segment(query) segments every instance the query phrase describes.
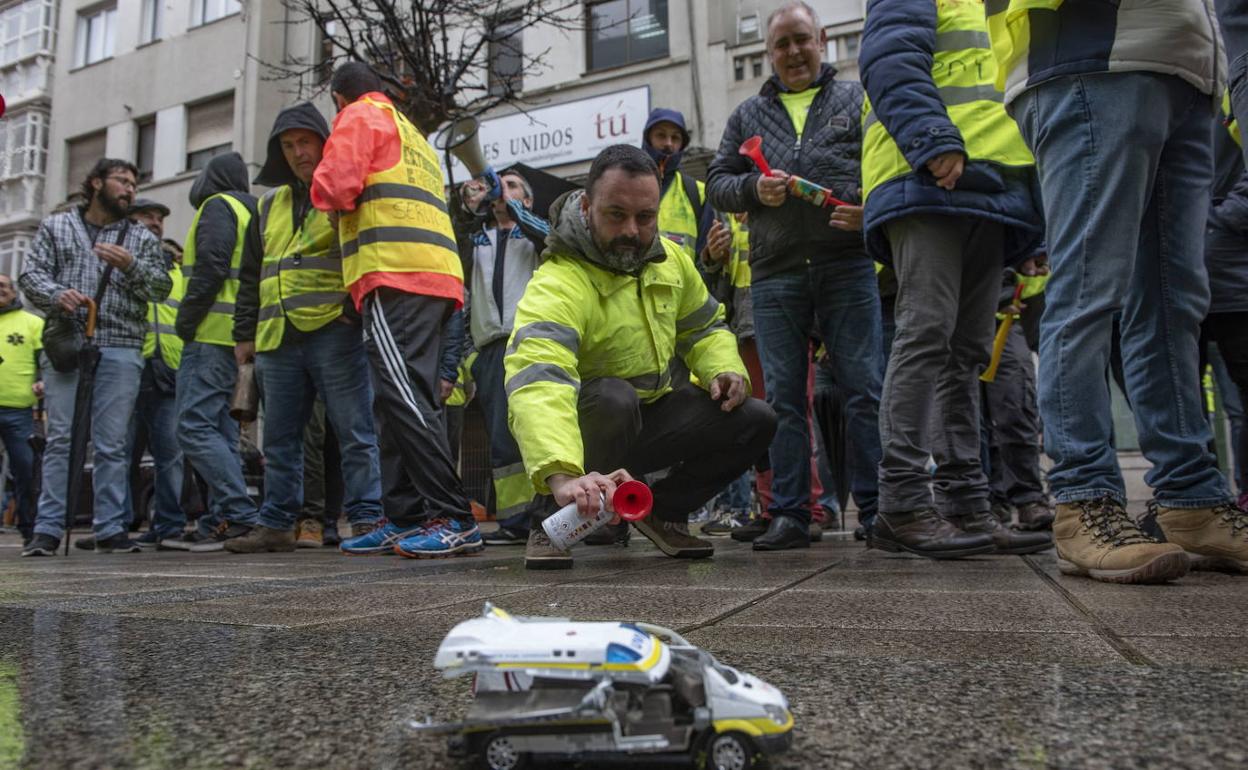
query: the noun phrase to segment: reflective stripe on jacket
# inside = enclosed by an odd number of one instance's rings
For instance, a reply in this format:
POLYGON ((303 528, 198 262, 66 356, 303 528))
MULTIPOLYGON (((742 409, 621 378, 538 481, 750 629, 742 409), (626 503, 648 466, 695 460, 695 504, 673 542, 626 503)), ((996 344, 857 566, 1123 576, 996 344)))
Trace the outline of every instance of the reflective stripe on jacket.
MULTIPOLYGON (((937 0, 937 22, 931 74, 941 102, 950 120, 960 133, 968 160, 989 162, 1013 167, 1034 165, 1034 159, 1024 143, 1013 119, 1006 114, 1000 93, 995 88, 996 66, 986 28, 983 3, 979 0, 937 0)), ((916 172, 891 135, 875 114, 868 97, 863 104, 863 175, 864 201, 869 200, 872 190, 889 180, 916 172)))
POLYGON ((259 287, 259 305, 255 340, 257 353, 274 350, 281 345, 286 321, 305 333, 315 331, 342 315, 346 294, 342 274, 342 261, 335 231, 325 213, 309 206, 298 228, 294 224, 294 195, 291 187, 287 185, 271 190, 263 196, 258 206, 263 254, 259 287))
POLYGON ((175 326, 179 306, 185 290, 185 284, 180 266, 175 262, 168 272, 172 282, 172 289, 168 297, 159 303, 149 301, 147 312, 148 329, 142 347, 142 354, 145 359, 154 357, 159 337, 161 360, 172 369, 179 368, 184 343, 176 333, 175 326))
POLYGON ((349 288, 368 273, 430 273, 452 277, 462 283, 462 268, 443 192, 443 181, 437 155, 413 125, 390 104, 365 97, 360 102, 387 113, 395 123, 402 143, 399 162, 390 169, 368 174, 354 211, 342 213, 339 225, 343 262, 343 282, 349 288))
POLYGON ((196 259, 195 237, 201 215, 210 201, 220 198, 228 205, 234 214, 236 222, 236 238, 233 252, 230 259, 229 273, 217 294, 215 301, 196 329, 194 341, 233 347, 234 341, 232 336, 234 308, 239 288, 239 277, 246 229, 253 215, 247 205, 229 193, 218 193, 205 200, 195 215, 185 241, 182 270, 183 274, 183 293, 192 273, 196 259))
POLYGON ((666 260, 647 264, 639 277, 615 274, 570 254, 547 251, 518 306, 505 361, 510 426, 521 452, 528 475, 539 493, 549 493, 546 478, 555 472, 582 476, 584 459, 577 407, 581 381, 617 377, 632 384, 643 404, 652 402, 671 391, 674 357, 680 356, 700 383, 708 384, 720 373, 734 372, 748 378, 733 335, 724 323, 724 310, 709 293, 693 262, 674 244, 663 239, 666 260))
MULTIPOLYGON (((697 211, 694 203, 690 201, 685 191, 684 181, 681 172, 677 171, 660 201, 658 216, 658 223, 660 234, 680 247, 696 263, 697 256, 696 249, 699 226, 697 211)), ((706 199, 705 184, 697 180, 696 185, 702 204, 706 199)))

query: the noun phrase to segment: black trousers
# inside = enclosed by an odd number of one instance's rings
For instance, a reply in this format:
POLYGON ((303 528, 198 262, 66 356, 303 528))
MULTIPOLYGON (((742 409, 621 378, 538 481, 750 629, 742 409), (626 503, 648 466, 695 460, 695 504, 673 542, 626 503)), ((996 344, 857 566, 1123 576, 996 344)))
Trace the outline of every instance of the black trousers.
POLYGON ((439 392, 439 371, 444 323, 455 307, 451 300, 403 292, 383 287, 366 296, 363 308, 365 337, 374 387, 374 415, 378 433, 385 514, 390 521, 404 528, 439 518, 473 519, 450 450, 439 392))
MULTIPOLYGON (((748 469, 769 446, 776 427, 775 413, 763 400, 751 398, 730 413, 722 411, 720 402, 712 401, 705 390, 688 384, 649 404, 641 404, 633 387, 620 378, 601 378, 582 383, 578 405, 586 470, 605 474, 624 467, 635 478, 667 468, 671 471, 652 486, 654 501, 652 515, 661 520, 683 522, 693 512, 748 469)), ((549 514, 549 505, 540 513, 549 514)))

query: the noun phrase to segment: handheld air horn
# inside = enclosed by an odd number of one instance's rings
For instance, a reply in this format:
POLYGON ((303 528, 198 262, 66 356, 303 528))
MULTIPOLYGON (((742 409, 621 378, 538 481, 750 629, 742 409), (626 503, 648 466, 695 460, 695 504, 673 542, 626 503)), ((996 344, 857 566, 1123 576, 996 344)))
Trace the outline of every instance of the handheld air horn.
MULTIPOLYGON (((787 189, 791 195, 819 207, 848 206, 852 205, 833 196, 831 190, 801 177, 790 175, 787 181, 787 189)), ((749 157, 765 177, 772 177, 773 173, 763 154, 761 146, 762 140, 761 136, 755 135, 744 141, 739 148, 739 154, 749 157)))

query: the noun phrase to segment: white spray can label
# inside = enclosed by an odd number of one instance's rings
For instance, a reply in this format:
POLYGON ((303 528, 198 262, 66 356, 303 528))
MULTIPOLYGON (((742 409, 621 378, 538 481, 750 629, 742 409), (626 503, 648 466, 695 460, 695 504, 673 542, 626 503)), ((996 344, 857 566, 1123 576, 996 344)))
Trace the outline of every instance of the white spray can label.
POLYGON ((594 517, 585 517, 580 514, 575 502, 565 506, 542 522, 542 527, 554 547, 560 550, 566 550, 606 524, 617 514, 625 521, 637 521, 649 514, 653 501, 649 488, 642 482, 631 480, 618 485, 612 499, 614 513, 607 510, 604 497, 600 495, 600 509, 594 517))

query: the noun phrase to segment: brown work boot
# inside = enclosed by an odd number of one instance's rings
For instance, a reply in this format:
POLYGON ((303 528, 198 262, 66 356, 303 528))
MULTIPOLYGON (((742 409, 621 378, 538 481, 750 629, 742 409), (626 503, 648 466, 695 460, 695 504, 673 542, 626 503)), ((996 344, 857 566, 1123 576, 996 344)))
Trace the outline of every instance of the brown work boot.
POLYGON ((689 534, 687 523, 661 520, 652 515, 632 523, 639 532, 649 539, 665 554, 672 557, 697 559, 713 556, 714 546, 710 541, 697 538, 689 534))
POLYGON ((296 548, 322 548, 323 525, 321 521, 312 519, 302 519, 296 523, 295 538, 296 548))
POLYGON ((274 529, 258 525, 245 535, 228 539, 224 543, 224 549, 233 553, 291 552, 295 550, 296 545, 294 532, 274 529))
POLYGON ((1118 583, 1161 583, 1180 578, 1188 572, 1188 559, 1180 546, 1160 542, 1142 531, 1120 503, 1109 497, 1058 504, 1053 529, 1059 568, 1063 574, 1086 576, 1099 581, 1118 583))
POLYGON ((921 509, 909 512, 878 513, 867 535, 868 547, 893 552, 904 552, 935 559, 957 558, 994 552, 996 548, 992 535, 982 532, 966 532, 931 509, 921 509))
POLYGON ((525 569, 568 569, 572 567, 573 561, 570 551, 558 549, 553 545, 543 529, 538 525, 529 532, 525 553, 525 569))
POLYGON ((1017 528, 1024 531, 1035 531, 1052 530, 1054 514, 1050 505, 1044 501, 1036 501, 1017 506, 1018 521, 1017 528))
POLYGON ((1227 571, 1248 573, 1248 513, 1229 502, 1217 506, 1191 509, 1166 507, 1153 500, 1148 506, 1169 543, 1179 546, 1187 553, 1193 569, 1227 571))
POLYGON ((955 523, 966 533, 985 533, 991 535, 996 549, 995 553, 1005 555, 1019 555, 1035 553, 1051 548, 1053 544, 1051 535, 1046 532, 1028 532, 1016 530, 1008 527, 991 511, 981 511, 961 515, 954 518, 955 523))

